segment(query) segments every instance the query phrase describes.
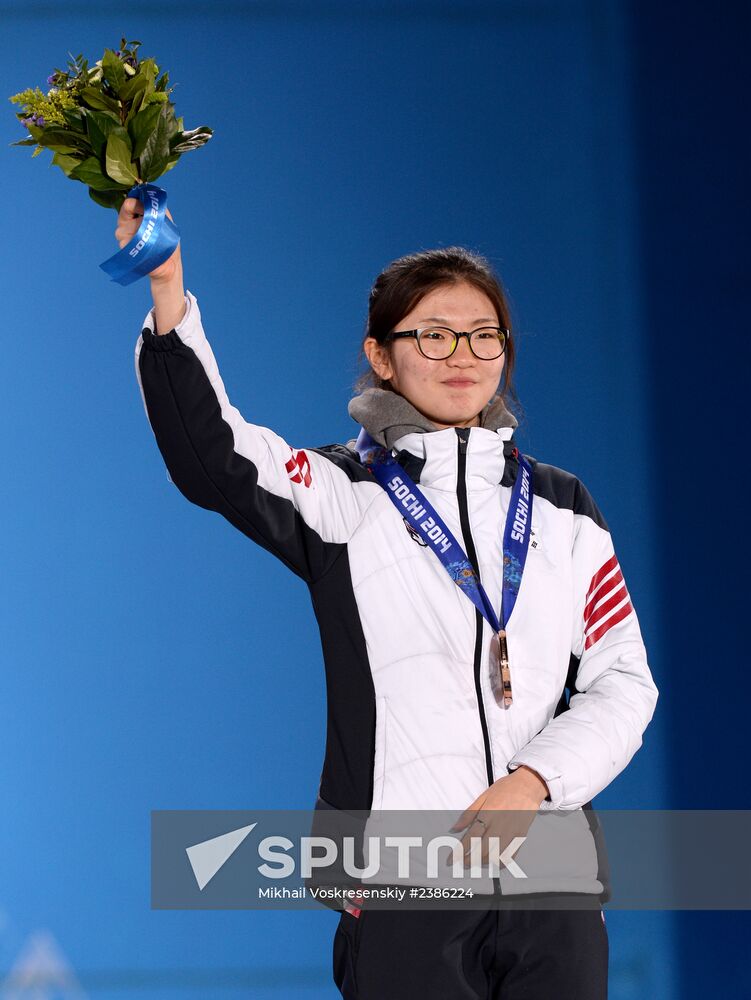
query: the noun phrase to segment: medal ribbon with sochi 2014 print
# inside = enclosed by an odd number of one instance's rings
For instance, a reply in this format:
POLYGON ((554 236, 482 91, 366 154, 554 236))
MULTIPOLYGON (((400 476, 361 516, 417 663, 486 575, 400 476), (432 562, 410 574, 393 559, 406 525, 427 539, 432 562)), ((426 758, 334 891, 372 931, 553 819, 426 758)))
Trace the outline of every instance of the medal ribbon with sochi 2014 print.
POLYGON ((167 195, 163 188, 146 183, 135 186, 127 192, 127 197, 137 198, 143 205, 144 213, 138 230, 127 245, 99 266, 114 281, 123 286, 129 285, 154 270, 167 260, 175 250, 180 238, 179 231, 170 218, 166 216, 167 195))
POLYGON ((505 524, 503 546, 502 625, 464 550, 424 495, 387 449, 380 445, 362 428, 355 446, 363 464, 370 470, 401 515, 408 518, 420 536, 435 553, 453 580, 472 601, 496 633, 506 626, 513 610, 521 582, 528 551, 533 502, 532 469, 529 463, 517 449, 515 453, 519 463, 519 469, 513 489, 505 524))

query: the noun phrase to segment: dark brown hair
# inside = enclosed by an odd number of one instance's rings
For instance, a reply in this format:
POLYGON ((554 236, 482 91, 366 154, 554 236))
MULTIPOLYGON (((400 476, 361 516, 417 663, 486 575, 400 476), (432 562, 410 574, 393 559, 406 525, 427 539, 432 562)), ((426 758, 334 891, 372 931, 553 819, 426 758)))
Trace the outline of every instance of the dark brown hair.
MULTIPOLYGON (((409 314, 421 299, 435 288, 464 281, 473 285, 485 294, 492 302, 499 318, 499 325, 511 331, 512 327, 509 305, 501 282, 487 259, 463 247, 452 246, 416 252, 396 259, 379 274, 370 291, 368 313, 363 340, 372 337, 381 345, 387 345, 387 335, 397 328, 403 317, 409 314)), ((506 402, 518 403, 512 382, 515 354, 513 335, 508 337, 500 391, 506 402)), ((367 365, 367 370, 356 380, 355 391, 359 393, 370 387, 393 390, 389 380, 384 381, 370 368, 362 344, 359 359, 367 365)))

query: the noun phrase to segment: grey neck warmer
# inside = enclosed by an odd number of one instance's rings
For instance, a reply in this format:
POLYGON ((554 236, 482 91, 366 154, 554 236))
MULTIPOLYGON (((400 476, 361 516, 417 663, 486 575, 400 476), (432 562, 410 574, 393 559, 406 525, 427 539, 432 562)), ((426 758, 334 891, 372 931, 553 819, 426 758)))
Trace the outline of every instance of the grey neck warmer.
MULTIPOLYGON (((413 432, 432 432, 438 429, 405 398, 394 391, 370 387, 349 402, 348 409, 350 416, 366 430, 376 442, 391 449, 394 442, 404 435, 413 432)), ((494 431, 501 427, 516 427, 518 422, 505 405, 500 395, 496 395, 480 412, 480 426, 494 431)))

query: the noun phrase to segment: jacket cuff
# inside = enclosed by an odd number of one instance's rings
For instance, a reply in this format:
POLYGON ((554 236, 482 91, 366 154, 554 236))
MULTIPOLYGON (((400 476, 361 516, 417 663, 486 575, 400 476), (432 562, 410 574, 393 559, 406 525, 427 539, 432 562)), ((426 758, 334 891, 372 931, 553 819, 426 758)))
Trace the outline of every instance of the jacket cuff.
POLYGON ((546 783, 548 787, 550 798, 542 801, 540 809, 559 809, 565 797, 562 777, 554 772, 550 765, 538 758, 534 753, 523 751, 513 757, 507 766, 509 772, 516 770, 520 765, 525 765, 538 773, 546 783))

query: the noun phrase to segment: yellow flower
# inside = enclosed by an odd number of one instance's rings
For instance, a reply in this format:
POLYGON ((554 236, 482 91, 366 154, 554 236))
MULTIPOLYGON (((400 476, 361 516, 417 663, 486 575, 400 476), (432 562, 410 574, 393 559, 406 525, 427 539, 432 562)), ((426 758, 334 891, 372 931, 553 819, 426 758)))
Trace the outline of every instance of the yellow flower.
POLYGON ((23 112, 26 117, 42 118, 45 125, 67 125, 63 112, 64 110, 76 107, 76 102, 71 95, 62 89, 54 88, 46 95, 37 87, 28 89, 10 97, 10 102, 23 105, 23 112))

